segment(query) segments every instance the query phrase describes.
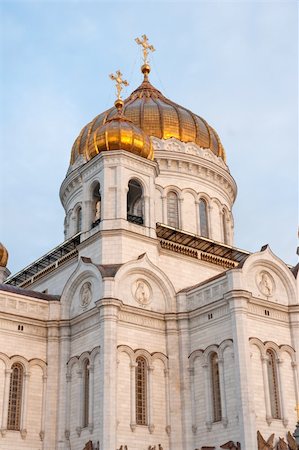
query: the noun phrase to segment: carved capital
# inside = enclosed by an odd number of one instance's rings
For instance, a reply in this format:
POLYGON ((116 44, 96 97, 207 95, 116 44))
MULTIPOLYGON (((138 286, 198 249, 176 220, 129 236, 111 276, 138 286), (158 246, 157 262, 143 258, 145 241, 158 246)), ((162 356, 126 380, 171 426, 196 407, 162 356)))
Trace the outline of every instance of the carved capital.
POLYGON ((130 427, 132 432, 134 432, 136 429, 136 423, 132 423, 134 422, 130 423, 130 427))
POLYGON ((78 437, 80 437, 82 429, 79 425, 78 427, 77 425, 76 430, 78 437))
POLYGON ((228 420, 226 417, 222 419, 222 423, 225 429, 226 427, 227 429, 228 424, 228 420))
POLYGON ((40 440, 43 441, 44 439, 45 433, 42 429, 39 433, 40 440))
POLYGON ((3 428, 1 428, 1 431, 0 429, 2 437, 4 437, 6 435, 7 429, 3 428))
POLYGON ((92 434, 94 429, 94 425, 92 422, 88 424, 88 429, 90 433, 91 434, 92 434))
POLYGON ((22 429, 21 428, 20 433, 22 439, 26 439, 27 434, 27 430, 26 429, 22 429))
POLYGON ((197 426, 193 424, 192 426, 192 430, 193 434, 196 434, 197 432, 197 426))
POLYGON ((169 425, 168 424, 165 428, 165 430, 168 436, 171 434, 171 426, 169 425))
POLYGON ((272 417, 270 416, 266 416, 266 421, 269 426, 271 425, 272 421, 272 417))
POLYGON ((154 432, 155 428, 154 424, 149 424, 148 427, 150 434, 152 434, 154 432))
POLYGON ((66 440, 69 440, 70 438, 70 431, 69 430, 65 430, 65 436, 66 440))
POLYGON ((210 431, 211 431, 212 427, 212 422, 211 421, 207 421, 206 424, 207 430, 210 431))
POLYGON ((282 421, 283 424, 286 429, 288 426, 289 420, 287 418, 283 418, 282 421))

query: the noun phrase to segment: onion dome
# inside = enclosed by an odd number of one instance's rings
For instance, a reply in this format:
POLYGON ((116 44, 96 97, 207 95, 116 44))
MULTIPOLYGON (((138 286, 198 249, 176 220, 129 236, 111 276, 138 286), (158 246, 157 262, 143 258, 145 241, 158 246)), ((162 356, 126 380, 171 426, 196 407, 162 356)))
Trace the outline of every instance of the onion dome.
POLYGON ((5 267, 7 266, 8 258, 8 252, 7 250, 1 242, 0 244, 0 267, 5 267))
POLYGON ((123 101, 119 98, 115 103, 117 114, 106 120, 104 124, 97 128, 91 133, 88 146, 87 146, 85 155, 88 161, 98 154, 104 151, 119 150, 124 150, 145 158, 153 159, 153 153, 152 144, 149 136, 145 134, 143 130, 138 127, 130 120, 122 114, 123 101))
MULTIPOLYGON (((175 138, 183 142, 192 142, 203 148, 209 148, 216 156, 221 157, 225 162, 225 152, 220 140, 216 132, 205 120, 184 107, 177 104, 167 98, 149 82, 148 76, 150 69, 149 64, 144 64, 141 69, 144 75, 144 79, 141 85, 124 101, 123 112, 126 118, 148 135, 163 139, 175 138)), ((117 116, 118 112, 116 106, 100 114, 92 121, 84 127, 73 145, 71 156, 71 166, 81 156, 87 160, 96 153, 94 141, 100 128, 106 123, 117 116)), ((117 122, 113 122, 114 126, 117 122)))

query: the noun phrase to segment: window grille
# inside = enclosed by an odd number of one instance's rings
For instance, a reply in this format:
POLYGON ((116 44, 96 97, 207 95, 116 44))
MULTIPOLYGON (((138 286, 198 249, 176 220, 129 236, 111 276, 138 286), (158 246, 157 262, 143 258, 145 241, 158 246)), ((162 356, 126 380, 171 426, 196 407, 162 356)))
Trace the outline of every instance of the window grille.
POLYGON ((267 350, 268 362, 268 376, 269 388, 270 398, 271 410, 271 414, 274 419, 278 419, 281 418, 280 413, 280 409, 278 389, 277 376, 277 367, 275 355, 272 350, 267 350))
POLYGON ((199 204, 200 225, 200 235, 204 237, 209 237, 208 226, 208 222, 207 205, 206 201, 202 199, 200 199, 199 204))
POLYGON ((89 416, 89 361, 85 359, 83 366, 83 427, 87 427, 88 426, 89 416))
POLYGON ((136 371, 136 423, 140 425, 147 425, 147 363, 144 357, 138 357, 136 361, 137 362, 136 371))
POLYGON ((221 398, 220 387, 219 374, 218 357, 216 353, 212 353, 210 358, 211 368, 212 393, 213 407, 213 421, 216 422, 221 421, 222 417, 221 404, 221 398))
POLYGON ((8 406, 8 415, 7 430, 20 430, 21 412, 22 401, 23 379, 24 372, 23 367, 20 363, 14 363, 12 367, 12 371, 10 379, 9 401, 8 406))
POLYGON ((178 197, 176 193, 172 191, 167 194, 167 221, 168 225, 175 228, 179 228, 179 214, 178 201, 178 197))

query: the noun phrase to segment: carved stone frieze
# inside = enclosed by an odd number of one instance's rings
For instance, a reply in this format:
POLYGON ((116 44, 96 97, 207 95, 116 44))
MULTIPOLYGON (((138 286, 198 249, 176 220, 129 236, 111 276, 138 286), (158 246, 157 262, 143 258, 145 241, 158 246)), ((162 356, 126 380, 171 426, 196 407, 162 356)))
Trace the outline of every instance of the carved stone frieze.
POLYGON ((238 442, 228 441, 228 442, 220 446, 220 448, 224 449, 237 450, 241 450, 241 444, 238 442))

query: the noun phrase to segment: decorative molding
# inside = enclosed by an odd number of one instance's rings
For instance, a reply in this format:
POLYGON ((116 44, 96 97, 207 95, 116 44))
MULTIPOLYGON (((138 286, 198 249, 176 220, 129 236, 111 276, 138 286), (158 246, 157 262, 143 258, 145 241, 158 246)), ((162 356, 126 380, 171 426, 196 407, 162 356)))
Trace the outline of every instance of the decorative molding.
POLYGON ((136 314, 136 313, 137 312, 133 313, 121 311, 119 313, 118 320, 124 322, 144 327, 151 328, 159 330, 165 330, 165 324, 163 320, 161 318, 161 320, 136 314))

